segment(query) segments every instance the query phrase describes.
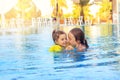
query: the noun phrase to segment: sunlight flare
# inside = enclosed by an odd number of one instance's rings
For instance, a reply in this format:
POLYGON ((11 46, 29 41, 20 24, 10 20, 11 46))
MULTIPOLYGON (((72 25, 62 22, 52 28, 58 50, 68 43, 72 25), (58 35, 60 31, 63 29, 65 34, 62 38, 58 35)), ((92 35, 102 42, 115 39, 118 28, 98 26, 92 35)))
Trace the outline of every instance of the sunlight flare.
POLYGON ((90 15, 91 13, 95 18, 96 16, 97 11, 98 12, 101 7, 101 6, 94 4, 89 7, 90 11, 90 15))
POLYGON ((33 1, 36 5, 41 11, 42 12, 42 16, 47 16, 51 15, 52 11, 52 7, 50 5, 50 0, 33 0, 33 1))
POLYGON ((0 0, 0 14, 3 14, 10 10, 13 6, 15 6, 18 1, 19 0, 0 0))

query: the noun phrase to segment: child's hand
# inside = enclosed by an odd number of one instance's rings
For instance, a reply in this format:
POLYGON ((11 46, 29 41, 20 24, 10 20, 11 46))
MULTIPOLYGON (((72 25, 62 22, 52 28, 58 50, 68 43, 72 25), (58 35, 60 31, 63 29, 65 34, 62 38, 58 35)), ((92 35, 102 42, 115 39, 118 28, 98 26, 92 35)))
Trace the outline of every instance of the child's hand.
POLYGON ((73 50, 74 48, 73 47, 69 45, 69 46, 66 47, 65 50, 73 50))

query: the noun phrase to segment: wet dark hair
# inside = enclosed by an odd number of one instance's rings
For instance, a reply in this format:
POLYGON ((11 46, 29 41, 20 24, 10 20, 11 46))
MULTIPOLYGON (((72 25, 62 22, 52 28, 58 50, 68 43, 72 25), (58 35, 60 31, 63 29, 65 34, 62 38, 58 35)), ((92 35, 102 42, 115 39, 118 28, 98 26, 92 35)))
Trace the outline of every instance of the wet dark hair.
POLYGON ((61 34, 67 34, 63 31, 59 30, 53 30, 52 35, 52 37, 55 44, 56 39, 57 41, 59 37, 61 34))
POLYGON ((74 28, 71 30, 70 31, 73 35, 74 36, 76 41, 78 41, 82 44, 86 46, 88 48, 89 47, 86 39, 85 38, 84 32, 79 28, 74 28))

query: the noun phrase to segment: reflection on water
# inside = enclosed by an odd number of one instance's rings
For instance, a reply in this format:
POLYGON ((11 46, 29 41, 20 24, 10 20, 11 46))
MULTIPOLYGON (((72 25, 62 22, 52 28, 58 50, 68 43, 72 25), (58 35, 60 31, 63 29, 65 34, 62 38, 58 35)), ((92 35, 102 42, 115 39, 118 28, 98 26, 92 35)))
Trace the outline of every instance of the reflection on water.
MULTIPOLYGON (((38 26, 31 27, 33 26, 29 27, 25 27, 13 28, 7 28, 1 29, 0 27, 0 35, 12 35, 21 34, 26 35, 33 34, 37 34, 42 33, 43 29, 47 26, 40 27, 42 26, 36 27, 38 26)), ((50 25, 50 27, 51 27, 51 26, 50 25)))
POLYGON ((85 34, 85 35, 91 38, 101 37, 102 35, 102 37, 105 36, 109 36, 118 35, 116 34, 117 30, 117 26, 110 24, 97 24, 95 25, 80 26, 61 26, 60 29, 65 31, 67 34, 72 28, 77 27, 81 28, 84 32, 85 34))
MULTIPOLYGON (((0 80, 40 80, 38 79, 45 80, 94 80, 119 80, 120 70, 120 43, 120 38, 114 35, 114 28, 110 27, 111 33, 107 34, 109 32, 105 31, 106 35, 103 35, 94 37, 89 34, 85 33, 88 35, 87 38, 90 48, 85 52, 80 52, 68 51, 60 53, 52 53, 48 52, 49 47, 54 44, 52 40, 51 35, 53 28, 51 27, 44 27, 43 29, 42 27, 40 33, 31 34, 23 35, 18 34, 10 35, 6 35, 0 36, 0 76, 0 80)), ((87 28, 90 29, 90 27, 86 27, 85 32, 87 28)), ((62 28, 65 30, 64 27, 62 28)), ((66 27, 66 28, 70 28, 68 27, 66 27)))
POLYGON ((54 60, 55 62, 59 61, 65 63, 63 62, 67 61, 67 58, 69 62, 71 59, 72 62, 83 61, 85 57, 83 54, 85 52, 81 53, 75 53, 71 52, 73 53, 69 52, 65 52, 67 53, 54 53, 54 60))
POLYGON ((113 32, 116 27, 113 28, 113 25, 107 24, 98 24, 100 25, 87 26, 85 27, 85 31, 86 35, 92 38, 94 38, 100 36, 112 36, 114 32, 113 32))
MULTIPOLYGON (((82 26, 60 26, 59 29, 65 31, 67 34, 72 28, 76 27, 80 27, 85 33, 87 37, 88 36, 92 38, 98 37, 101 36, 110 36, 114 35, 114 32, 115 34, 117 30, 117 26, 109 24, 98 24, 94 25, 82 26)), ((43 28, 44 30, 47 26, 37 26, 39 27, 33 26, 35 27, 28 27, 22 28, 24 27, 20 28, 6 29, 0 29, 0 33, 1 35, 6 34, 6 35, 13 34, 38 34, 42 33, 43 30, 44 32, 43 28)), ((52 26, 54 27, 50 26, 48 26, 54 28, 55 29, 59 28, 57 27, 59 26, 52 26)))

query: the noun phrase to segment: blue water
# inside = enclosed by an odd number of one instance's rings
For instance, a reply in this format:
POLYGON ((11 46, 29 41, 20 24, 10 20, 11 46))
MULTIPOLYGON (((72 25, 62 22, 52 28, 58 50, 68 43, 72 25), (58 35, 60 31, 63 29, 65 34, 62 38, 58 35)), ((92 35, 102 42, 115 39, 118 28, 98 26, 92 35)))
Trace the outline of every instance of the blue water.
POLYGON ((0 38, 0 80, 120 80, 119 76, 120 74, 120 38, 117 36, 112 35, 108 36, 93 38, 88 37, 89 49, 85 52, 81 52, 77 53, 73 52, 72 53, 68 52, 64 53, 50 53, 48 50, 49 48, 53 43, 51 36, 52 28, 48 27, 45 27, 41 32, 32 34, 24 35, 17 34, 15 35, 1 35, 0 38))

